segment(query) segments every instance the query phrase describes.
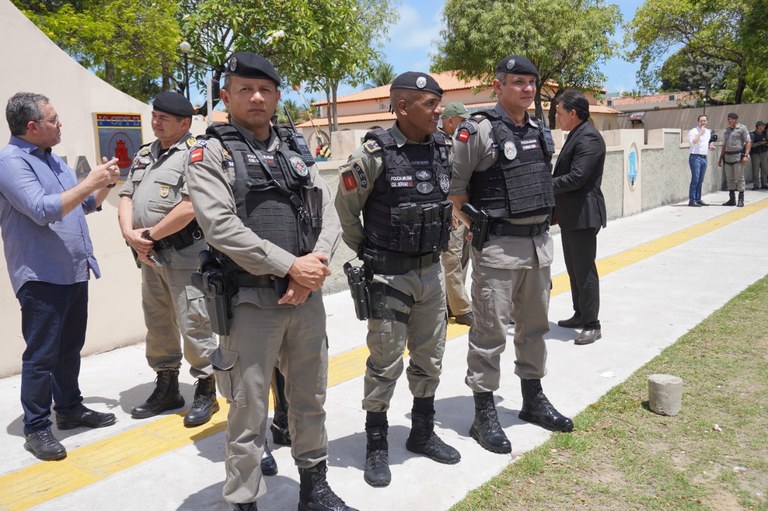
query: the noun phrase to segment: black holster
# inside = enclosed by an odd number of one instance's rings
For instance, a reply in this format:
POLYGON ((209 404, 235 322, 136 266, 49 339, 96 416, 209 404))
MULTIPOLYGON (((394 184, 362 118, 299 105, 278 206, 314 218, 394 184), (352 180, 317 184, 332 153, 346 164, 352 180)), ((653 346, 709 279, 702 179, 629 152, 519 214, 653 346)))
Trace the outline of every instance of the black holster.
POLYGON ((353 301, 355 310, 356 317, 360 320, 366 320, 370 317, 369 312, 370 308, 369 303, 369 282, 367 278, 363 267, 353 267, 350 262, 346 262, 343 267, 344 272, 347 277, 348 283, 353 301))
POLYGON ((488 238, 491 224, 491 220, 487 213, 481 210, 477 210, 471 203, 466 203, 461 206, 461 211, 469 216, 472 221, 470 231, 472 234, 472 246, 481 252, 484 245, 488 238))
POLYGON ((203 293, 213 332, 219 335, 229 335, 232 316, 232 297, 236 289, 231 275, 225 272, 220 261, 208 250, 203 250, 199 256, 200 271, 192 274, 192 284, 203 293))

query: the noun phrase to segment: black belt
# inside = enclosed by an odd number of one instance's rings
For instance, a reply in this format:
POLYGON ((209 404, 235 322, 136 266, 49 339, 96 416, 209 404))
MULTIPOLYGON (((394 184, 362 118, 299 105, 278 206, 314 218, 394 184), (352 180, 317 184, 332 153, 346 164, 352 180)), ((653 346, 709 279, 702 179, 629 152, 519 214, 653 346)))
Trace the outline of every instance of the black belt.
POLYGON ((391 252, 378 249, 365 249, 363 256, 364 264, 374 273, 388 275, 401 275, 413 270, 418 270, 429 267, 440 261, 440 252, 433 252, 423 255, 409 255, 396 252, 391 252))
POLYGON ((268 288, 273 287, 274 281, 270 275, 255 275, 243 272, 238 272, 235 277, 236 283, 238 287, 249 287, 268 288))
POLYGON ((534 237, 549 231, 549 219, 543 222, 538 224, 513 224, 503 221, 494 221, 489 229, 489 233, 499 236, 533 237, 534 237))
POLYGON ((740 154, 743 152, 741 151, 725 151, 725 154, 729 155, 736 154, 740 154))
POLYGON ((157 249, 161 249, 174 248, 178 250, 191 246, 197 241, 203 239, 203 232, 196 220, 193 219, 187 226, 179 231, 154 242, 154 247, 157 249))

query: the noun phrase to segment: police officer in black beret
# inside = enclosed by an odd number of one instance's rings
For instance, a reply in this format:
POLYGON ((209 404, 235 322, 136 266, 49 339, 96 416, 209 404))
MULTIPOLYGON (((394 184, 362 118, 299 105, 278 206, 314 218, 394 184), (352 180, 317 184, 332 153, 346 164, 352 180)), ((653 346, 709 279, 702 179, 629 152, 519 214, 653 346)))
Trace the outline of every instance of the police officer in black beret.
POLYGON ((264 452, 270 383, 276 363, 285 376, 292 455, 300 471, 299 511, 355 511, 330 489, 326 478, 328 451, 324 404, 327 387, 328 356, 325 329, 326 316, 320 287, 331 272, 327 264, 339 242, 340 228, 329 189, 311 161, 307 162, 285 142, 271 122, 280 98, 280 78, 268 60, 250 52, 237 52, 228 60, 221 97, 230 112, 230 123, 210 126, 189 152, 187 168, 192 203, 211 250, 236 287, 227 291, 232 295, 229 332, 220 335, 219 347, 210 355, 222 392, 230 404, 227 422, 224 497, 237 510, 257 510, 256 499, 266 492, 260 464, 264 452))
POLYGON ((206 247, 188 195, 184 166, 186 152, 196 141, 189 132, 194 109, 188 99, 175 92, 161 92, 154 98, 151 125, 157 140, 140 148, 132 164, 125 184, 120 191, 119 223, 123 237, 136 254, 142 276, 142 306, 147 327, 146 356, 150 367, 157 372, 156 387, 146 401, 132 408, 132 418, 142 419, 185 406, 185 401, 179 391, 178 377, 183 355, 190 365, 190 374, 198 380, 193 404, 184 417, 184 425, 191 427, 205 424, 220 407, 216 399, 215 378, 208 357, 216 346, 203 296, 191 283, 191 275, 196 268, 198 253, 206 247))
POLYGON ((444 277, 439 261, 441 252, 447 248, 452 206, 447 200, 451 168, 451 142, 437 131, 443 91, 429 73, 405 72, 391 83, 390 102, 397 119, 392 128, 368 131, 363 143, 340 168, 339 187, 335 203, 342 225, 344 242, 362 258, 365 274, 371 279, 367 343, 370 353, 366 366, 363 407, 366 411, 367 444, 364 480, 373 487, 387 486, 392 481, 388 464, 387 413, 397 380, 403 371, 403 354, 407 347, 411 353, 406 372, 409 386, 413 395, 412 426, 405 448, 441 463, 452 464, 461 461, 459 452, 442 441, 434 431, 434 398, 440 379, 446 332, 444 277))
POLYGON ((554 408, 542 391, 541 379, 546 373, 546 347, 543 336, 549 331, 548 312, 551 282, 550 267, 553 257, 553 243, 548 229, 554 201, 551 159, 554 147, 551 135, 541 122, 528 114, 527 110, 535 96, 539 74, 535 66, 524 56, 512 55, 498 62, 493 87, 499 101, 493 109, 476 113, 460 126, 454 137, 454 161, 450 198, 453 202, 455 214, 468 226, 474 226, 471 256, 473 272, 472 293, 474 321, 470 329, 466 384, 474 391, 475 417, 469 433, 485 449, 499 453, 511 453, 511 445, 498 420, 493 393, 500 387, 501 355, 506 346, 507 329, 511 316, 515 324, 515 372, 521 379, 523 401, 519 417, 553 431, 572 431, 573 423, 554 408), (475 209, 472 218, 462 211, 462 206, 468 203, 475 209))

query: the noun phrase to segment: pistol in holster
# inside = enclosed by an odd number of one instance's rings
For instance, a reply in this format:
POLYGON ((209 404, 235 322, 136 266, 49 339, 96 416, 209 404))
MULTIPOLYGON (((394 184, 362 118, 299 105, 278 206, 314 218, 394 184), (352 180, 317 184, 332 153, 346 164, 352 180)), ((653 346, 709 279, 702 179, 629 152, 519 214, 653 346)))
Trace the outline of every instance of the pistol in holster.
POLYGON ((192 283, 203 293, 211 323, 213 332, 219 335, 229 335, 232 312, 233 281, 231 275, 223 269, 221 262, 208 249, 199 253, 199 271, 192 274, 192 283))
POLYGON ((342 266, 347 279, 354 305, 356 316, 359 320, 366 320, 370 318, 369 309, 369 281, 365 274, 365 270, 363 266, 358 267, 352 266, 350 262, 347 262, 342 266))
POLYGON ((461 211, 467 215, 473 221, 469 231, 472 233, 472 246, 478 250, 482 251, 484 245, 488 238, 491 220, 486 212, 479 210, 469 203, 464 203, 461 208, 461 211))

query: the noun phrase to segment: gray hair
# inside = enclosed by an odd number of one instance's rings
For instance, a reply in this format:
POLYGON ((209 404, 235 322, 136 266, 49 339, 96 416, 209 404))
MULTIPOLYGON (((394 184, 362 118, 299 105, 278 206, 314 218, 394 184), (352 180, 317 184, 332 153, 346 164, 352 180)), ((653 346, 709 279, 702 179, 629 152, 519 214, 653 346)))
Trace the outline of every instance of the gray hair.
POLYGON ((6 108, 6 117, 10 131, 12 136, 18 136, 25 135, 27 131, 27 124, 31 121, 42 121, 44 115, 40 106, 41 103, 45 104, 49 103, 49 99, 45 96, 37 93, 19 92, 9 99, 6 108))

